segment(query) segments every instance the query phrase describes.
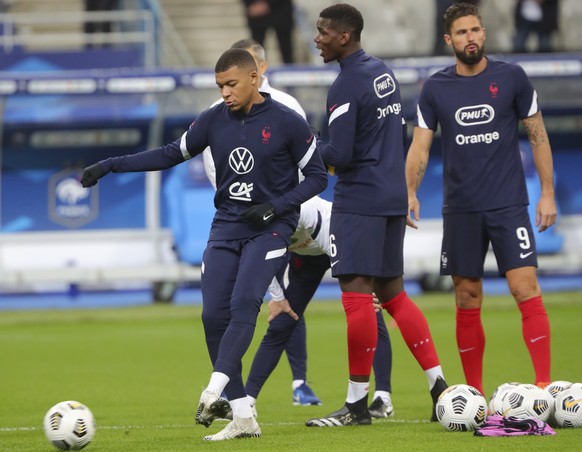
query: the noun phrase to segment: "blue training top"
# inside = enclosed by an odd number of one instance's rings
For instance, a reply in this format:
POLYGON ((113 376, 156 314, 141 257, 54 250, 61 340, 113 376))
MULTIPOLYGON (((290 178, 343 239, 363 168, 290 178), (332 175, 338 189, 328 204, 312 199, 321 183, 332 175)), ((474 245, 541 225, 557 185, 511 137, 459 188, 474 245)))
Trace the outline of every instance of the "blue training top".
POLYGON ((518 126, 519 120, 532 116, 539 111, 536 92, 523 69, 517 65, 488 59, 488 65, 484 71, 474 76, 461 76, 456 73, 455 66, 448 67, 430 77, 422 89, 417 112, 417 126, 435 131, 439 122, 441 127, 444 171, 444 188, 443 213, 483 211, 529 204, 519 148, 518 126))
POLYGON ((408 204, 404 165, 403 119, 399 85, 391 69, 382 61, 366 54, 362 49, 340 61, 341 72, 328 91, 327 109, 330 143, 321 143, 318 147, 325 163, 335 168, 338 179, 334 189, 333 211, 382 216, 406 215, 408 204))
POLYGON ((111 158, 100 162, 107 170, 115 172, 146 171, 170 168, 202 152, 209 145, 216 165, 217 189, 214 201, 217 211, 214 218, 210 236, 211 240, 223 240, 250 237, 259 231, 253 225, 241 219, 241 214, 253 205, 269 202, 274 206, 276 218, 259 232, 279 233, 288 241, 297 225, 300 205, 323 190, 327 184, 327 176, 308 123, 294 111, 280 103, 272 100, 268 94, 261 93, 265 98, 264 102, 253 105, 248 115, 237 112, 233 113, 225 104, 221 103, 202 112, 180 139, 167 145, 137 154, 111 158), (302 182, 298 182, 298 167, 306 178, 302 182))

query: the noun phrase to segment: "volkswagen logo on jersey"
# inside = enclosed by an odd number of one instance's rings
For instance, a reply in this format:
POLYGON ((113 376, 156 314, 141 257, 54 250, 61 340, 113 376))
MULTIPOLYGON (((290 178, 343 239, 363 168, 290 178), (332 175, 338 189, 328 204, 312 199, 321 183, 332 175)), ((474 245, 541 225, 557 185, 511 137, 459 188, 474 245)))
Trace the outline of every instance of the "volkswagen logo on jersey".
POLYGON ((480 104, 482 105, 468 106, 460 108, 456 111, 455 116, 457 123, 463 126, 470 126, 489 123, 494 119, 495 113, 494 109, 490 105, 484 104, 480 104))
POLYGON ((238 147, 233 150, 230 154, 229 159, 229 165, 234 172, 238 174, 247 174, 253 169, 254 165, 254 158, 251 152, 247 149, 243 147, 238 147))
POLYGON ((374 79, 374 89, 377 97, 382 98, 387 96, 393 93, 396 89, 396 85, 392 77, 387 73, 386 73, 374 79))

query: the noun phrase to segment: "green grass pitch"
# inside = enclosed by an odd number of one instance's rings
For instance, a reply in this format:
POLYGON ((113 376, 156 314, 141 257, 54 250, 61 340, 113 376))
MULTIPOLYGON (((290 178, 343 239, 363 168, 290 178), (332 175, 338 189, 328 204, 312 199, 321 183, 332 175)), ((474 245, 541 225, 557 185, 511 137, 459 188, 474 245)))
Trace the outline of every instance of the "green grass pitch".
MULTIPOLYGON (((307 312, 309 365, 308 372, 309 383, 324 403, 321 407, 292 407, 290 370, 285 356, 261 393, 257 406, 263 434, 261 438, 212 443, 203 442, 202 436, 217 432, 225 423, 217 422, 208 429, 194 424, 194 414, 202 387, 207 383, 211 369, 204 342, 199 306, 154 305, 132 308, 0 312, 0 451, 56 451, 44 438, 42 419, 47 409, 61 400, 79 400, 89 406, 97 420, 97 434, 86 450, 106 451, 265 450, 345 451, 354 450, 442 451, 465 450, 579 450, 582 439, 582 429, 559 429, 555 437, 476 438, 470 433, 449 433, 438 424, 427 422, 432 408, 426 379, 404 343, 398 330, 390 323, 394 359, 392 381, 395 418, 373 422, 372 426, 345 428, 305 428, 304 423, 308 418, 327 414, 341 406, 346 395, 347 367, 345 319, 341 304, 337 301, 313 301, 307 312)), ((496 386, 507 381, 533 382, 533 372, 521 334, 519 311, 509 296, 486 296, 483 318, 487 339, 484 380, 487 398, 496 386)), ((544 296, 552 327, 553 379, 582 382, 582 361, 580 347, 582 336, 582 293, 549 293, 544 296)), ((451 294, 417 296, 415 300, 428 318, 448 384, 463 383, 464 379, 455 343, 454 307, 451 294)), ((253 344, 245 359, 245 371, 249 368, 253 354, 266 328, 266 315, 263 307, 253 344)))

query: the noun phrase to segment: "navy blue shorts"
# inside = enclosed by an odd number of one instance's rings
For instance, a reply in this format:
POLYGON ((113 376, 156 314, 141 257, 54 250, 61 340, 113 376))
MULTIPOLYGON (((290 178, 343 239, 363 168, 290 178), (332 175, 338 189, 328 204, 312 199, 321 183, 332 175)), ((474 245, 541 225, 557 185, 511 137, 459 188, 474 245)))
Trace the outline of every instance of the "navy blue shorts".
POLYGON ((537 267, 537 256, 535 240, 530 219, 526 206, 516 206, 490 211, 467 213, 443 214, 444 228, 441 255, 440 274, 445 275, 454 275, 478 279, 482 277, 485 258, 491 243, 496 258, 499 274, 503 276, 512 269, 530 266, 537 267))
POLYGON ((376 277, 397 277, 403 275, 403 247, 406 224, 406 216, 367 216, 358 214, 333 212, 331 216, 330 231, 330 260, 332 271, 332 276, 353 275, 376 277))

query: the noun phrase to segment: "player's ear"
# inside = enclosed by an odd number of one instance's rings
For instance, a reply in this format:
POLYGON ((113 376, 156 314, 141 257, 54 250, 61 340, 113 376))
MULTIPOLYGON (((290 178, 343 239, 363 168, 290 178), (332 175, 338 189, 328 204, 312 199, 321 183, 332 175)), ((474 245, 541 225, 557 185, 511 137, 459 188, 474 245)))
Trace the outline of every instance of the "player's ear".
POLYGON ((452 45, 452 39, 450 35, 448 34, 444 34, 444 40, 447 45, 450 46, 452 45))
POLYGON ((349 31, 343 31, 340 35, 340 44, 343 45, 347 44, 350 40, 351 36, 351 32, 349 31))
POLYGON ((259 87, 257 86, 259 86, 258 79, 259 81, 258 71, 256 70, 252 70, 249 75, 251 80, 251 85, 259 87))

